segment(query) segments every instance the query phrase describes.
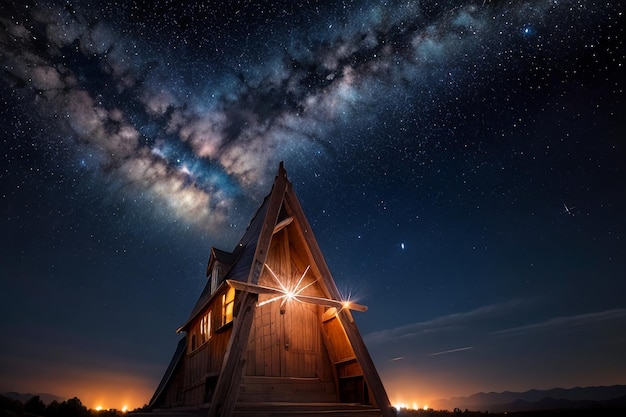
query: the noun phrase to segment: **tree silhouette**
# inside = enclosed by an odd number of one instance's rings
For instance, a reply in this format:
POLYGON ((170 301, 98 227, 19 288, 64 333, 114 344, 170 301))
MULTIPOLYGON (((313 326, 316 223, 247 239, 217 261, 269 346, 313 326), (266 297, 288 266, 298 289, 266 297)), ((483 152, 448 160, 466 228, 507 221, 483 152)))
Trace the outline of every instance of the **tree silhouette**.
POLYGON ((60 416, 59 409, 60 404, 55 400, 54 400, 50 403, 49 403, 45 411, 45 416, 48 417, 56 417, 60 416))
POLYGON ((24 408, 25 412, 33 414, 39 416, 44 416, 46 412, 46 407, 44 403, 40 398, 41 397, 37 395, 32 397, 24 404, 24 408))
POLYGON ((89 417, 89 411, 76 396, 75 398, 70 399, 59 404, 58 411, 60 416, 67 417, 89 417))

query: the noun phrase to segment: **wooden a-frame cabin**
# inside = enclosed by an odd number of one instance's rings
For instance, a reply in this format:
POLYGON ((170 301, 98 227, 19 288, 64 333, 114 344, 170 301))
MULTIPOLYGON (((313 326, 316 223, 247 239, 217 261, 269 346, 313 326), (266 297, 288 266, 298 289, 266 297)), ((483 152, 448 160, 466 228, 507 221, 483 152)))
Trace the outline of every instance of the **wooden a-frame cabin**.
POLYGON ((212 248, 207 269, 208 281, 188 319, 178 331, 187 333, 179 343, 174 356, 148 406, 152 410, 202 410, 210 416, 296 415, 300 414, 333 416, 359 415, 390 416, 394 413, 383 385, 354 321, 351 310, 365 310, 364 306, 343 302, 311 229, 281 163, 271 191, 250 223, 243 237, 232 252, 212 248))

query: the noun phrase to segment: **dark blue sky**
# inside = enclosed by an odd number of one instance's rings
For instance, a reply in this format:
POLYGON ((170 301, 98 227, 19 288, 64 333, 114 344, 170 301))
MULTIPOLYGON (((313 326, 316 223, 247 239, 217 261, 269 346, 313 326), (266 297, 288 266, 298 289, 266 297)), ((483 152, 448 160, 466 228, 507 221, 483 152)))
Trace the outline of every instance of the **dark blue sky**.
POLYGON ((626 300, 626 195, 624 6, 615 2, 563 1, 478 1, 372 1, 264 3, 240 2, 178 4, 174 2, 1 2, 0 39, 2 107, 0 253, 0 323, 4 341, 0 346, 0 391, 50 392, 67 397, 78 396, 89 406, 136 407, 148 402, 180 337, 174 332, 186 319, 202 288, 210 246, 231 250, 271 186, 279 161, 284 163, 339 288, 371 309, 356 319, 393 402, 423 402, 478 392, 626 383, 626 300))

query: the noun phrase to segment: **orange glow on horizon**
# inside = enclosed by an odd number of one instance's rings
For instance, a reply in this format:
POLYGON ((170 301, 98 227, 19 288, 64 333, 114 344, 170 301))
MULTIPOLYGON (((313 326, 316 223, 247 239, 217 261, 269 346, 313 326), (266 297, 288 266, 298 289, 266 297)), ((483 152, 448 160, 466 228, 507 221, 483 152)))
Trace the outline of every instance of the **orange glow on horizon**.
POLYGON ((26 392, 49 392, 65 399, 78 398, 86 408, 98 411, 113 409, 126 412, 142 407, 147 404, 154 393, 157 383, 150 378, 129 374, 123 371, 116 372, 109 370, 105 371, 92 369, 91 372, 72 368, 63 368, 66 378, 60 380, 55 374, 49 377, 41 378, 34 383, 32 379, 24 380, 15 385, 17 389, 26 392))
POLYGON ((424 405, 423 407, 419 407, 417 402, 413 402, 412 404, 401 402, 397 402, 399 403, 394 403, 392 406, 398 410, 421 410, 419 409, 427 410, 429 409, 428 405, 424 405))
MULTIPOLYGON (((145 397, 139 398, 138 392, 136 395, 127 395, 119 396, 115 391, 111 391, 102 396, 102 394, 92 397, 89 395, 84 395, 85 400, 79 395, 77 395, 85 407, 96 411, 109 410, 117 410, 125 413, 135 409, 143 407, 149 400, 149 397, 145 397)), ((101 389, 99 392, 102 393, 101 389)))
POLYGON ((407 410, 436 410, 446 406, 440 400, 450 399, 454 397, 467 396, 480 391, 482 387, 474 385, 472 381, 463 379, 453 380, 447 375, 423 376, 412 374, 413 370, 403 368, 403 358, 396 361, 390 360, 386 363, 387 367, 382 367, 381 377, 391 404, 397 409, 403 408, 407 410))

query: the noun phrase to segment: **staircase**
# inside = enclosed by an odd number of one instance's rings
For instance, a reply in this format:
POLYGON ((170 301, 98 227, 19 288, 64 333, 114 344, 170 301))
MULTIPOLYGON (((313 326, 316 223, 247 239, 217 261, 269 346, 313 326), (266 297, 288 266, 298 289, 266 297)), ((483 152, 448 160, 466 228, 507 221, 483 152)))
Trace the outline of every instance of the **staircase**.
POLYGON ((381 410, 370 406, 357 404, 335 403, 286 403, 282 402, 268 403, 240 403, 236 405, 233 417, 286 417, 295 416, 318 417, 356 417, 360 416, 369 417, 382 417, 381 410))

